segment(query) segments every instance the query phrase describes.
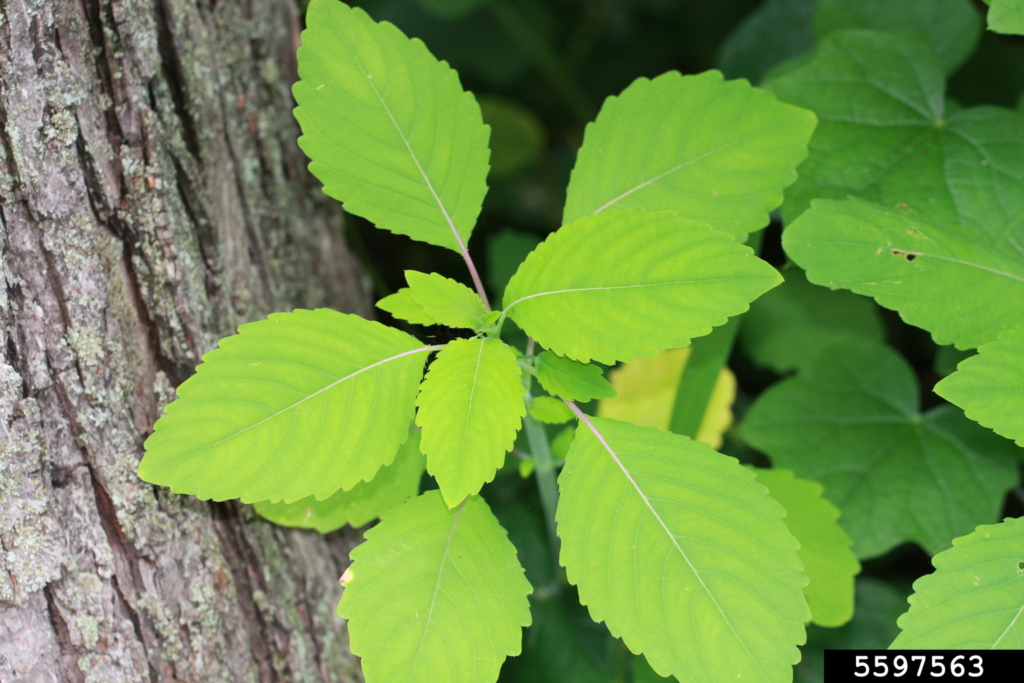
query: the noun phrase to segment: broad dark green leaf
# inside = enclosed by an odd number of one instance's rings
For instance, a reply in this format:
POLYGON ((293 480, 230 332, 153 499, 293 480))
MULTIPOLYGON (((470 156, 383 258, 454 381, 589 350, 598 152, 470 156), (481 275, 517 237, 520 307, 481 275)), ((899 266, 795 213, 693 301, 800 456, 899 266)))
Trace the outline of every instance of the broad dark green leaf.
POLYGON ((526 411, 520 368, 513 350, 498 339, 460 339, 449 343, 431 364, 416 401, 418 409, 416 424, 422 427, 421 448, 427 457, 427 471, 436 478, 448 506, 453 507, 468 496, 479 492, 483 484, 491 480, 512 447, 526 411))
POLYGON ((413 298, 410 288, 402 288, 396 292, 378 301, 376 306, 390 314, 395 318, 419 325, 435 325, 439 322, 426 313, 423 307, 413 298))
POLYGON ((366 541, 351 552, 351 573, 338 608, 338 615, 348 619, 351 651, 360 657, 366 683, 490 683, 496 679, 504 658, 521 652, 522 628, 531 624, 527 595, 532 591, 504 530, 481 498, 474 496, 450 511, 438 491, 430 491, 383 515, 382 522, 365 533, 366 541))
POLYGON ((271 314, 268 319, 243 325, 238 335, 222 338, 217 349, 205 355, 195 375, 178 387, 178 399, 168 406, 145 445, 147 452, 139 467, 140 478, 202 499, 293 502, 311 495, 321 500, 373 477, 380 467, 391 463, 399 446, 407 437, 418 385, 429 350, 408 334, 356 316, 320 309, 271 314))
POLYGON ((558 531, 562 541, 561 561, 594 620, 601 621, 634 652, 644 654, 656 672, 694 683, 741 680, 762 683, 788 681, 810 614, 802 590, 807 581, 796 553, 799 545, 783 523, 784 510, 746 468, 708 446, 679 435, 602 418, 589 418, 594 426, 580 424, 559 479, 558 531))
POLYGON ((778 383, 763 393, 749 410, 741 431, 751 444, 768 454, 776 466, 793 470, 798 476, 822 483, 826 497, 842 510, 841 524, 854 540, 854 552, 861 558, 876 556, 903 542, 914 541, 932 553, 944 548, 954 537, 997 518, 1005 493, 1017 483, 1017 448, 967 419, 957 408, 946 405, 921 413, 917 383, 910 365, 888 346, 836 346, 821 355, 812 369, 778 383))
POLYGON ((672 211, 682 218, 703 222, 743 240, 748 232, 761 229, 769 223, 768 213, 782 202, 782 190, 796 179, 795 168, 807 155, 807 145, 816 121, 810 112, 777 102, 774 96, 741 80, 725 81, 717 70, 686 77, 673 70, 652 80, 640 77, 617 97, 608 97, 595 122, 588 125, 569 184, 563 218, 565 224, 612 207, 623 209, 638 207, 653 211, 672 211))
POLYGON ((802 54, 813 47, 815 41, 811 23, 819 0, 766 0, 733 29, 723 42, 718 58, 717 63, 728 78, 744 77, 756 83, 773 67, 802 54))
POLYGON ((935 572, 917 580, 909 600, 911 609, 897 621, 902 632, 891 645, 892 649, 1024 649, 1024 522, 1024 518, 1007 518, 1002 523, 979 526, 973 533, 953 540, 953 547, 933 557, 935 572))
POLYGON ((487 283, 496 301, 500 301, 505 287, 521 263, 540 242, 540 238, 532 233, 527 233, 509 229, 503 229, 489 239, 487 243, 487 283))
POLYGON ((443 325, 480 331, 487 325, 484 303, 472 289, 456 281, 436 273, 429 274, 408 270, 405 274, 411 297, 429 317, 443 325))
POLYGON ((577 220, 553 233, 525 260, 505 290, 505 311, 523 330, 552 352, 584 363, 593 359, 606 364, 634 360, 637 356, 652 357, 664 349, 686 346, 692 337, 703 336, 732 316, 746 311, 750 302, 782 280, 773 267, 756 257, 750 248, 735 242, 731 236, 700 223, 680 219, 670 212, 649 213, 636 207, 625 211, 609 210, 577 220))
POLYGON ((1024 324, 1005 332, 997 339, 979 348, 977 355, 961 361, 958 370, 938 383, 934 389, 936 393, 962 408, 967 416, 1003 436, 1014 441, 1020 446, 1024 446, 1024 324))
POLYGON ((535 360, 537 377, 542 387, 550 393, 570 401, 585 402, 595 399, 610 398, 616 396, 616 391, 604 377, 602 369, 598 366, 578 362, 547 351, 542 351, 535 360))
POLYGON ((419 492, 420 481, 425 468, 425 461, 419 447, 419 430, 411 432, 407 440, 399 449, 392 464, 380 469, 370 482, 361 482, 349 491, 340 490, 328 498, 320 501, 311 496, 292 503, 273 503, 265 501, 255 503, 254 508, 261 516, 279 525, 314 529, 325 534, 347 525, 354 527, 362 526, 401 504, 419 492))
POLYGON ((953 344, 963 349, 976 347, 995 338, 1001 332, 1024 321, 1024 252, 1017 252, 1009 242, 989 244, 976 233, 953 225, 938 227, 906 208, 889 209, 857 199, 844 201, 815 200, 812 207, 786 229, 782 242, 788 254, 807 271, 809 281, 833 288, 843 288, 874 297, 881 305, 898 311, 906 322, 929 330, 937 344, 953 344))
POLYGON ((760 366, 767 367, 781 374, 811 365, 820 352, 832 344, 863 340, 881 342, 884 336, 883 324, 877 308, 870 299, 842 291, 834 291, 809 283, 801 269, 789 268, 782 272, 786 282, 756 300, 743 318, 739 334, 744 351, 760 366))
POLYGON ((333 0, 310 0, 298 55, 300 80, 292 87, 298 106, 294 113, 303 131, 299 144, 312 161, 309 170, 323 182, 325 193, 342 201, 347 211, 365 217, 379 227, 464 253, 487 190, 489 132, 473 94, 463 91, 456 72, 432 56, 421 41, 408 38, 389 22, 375 23, 364 11, 333 0))

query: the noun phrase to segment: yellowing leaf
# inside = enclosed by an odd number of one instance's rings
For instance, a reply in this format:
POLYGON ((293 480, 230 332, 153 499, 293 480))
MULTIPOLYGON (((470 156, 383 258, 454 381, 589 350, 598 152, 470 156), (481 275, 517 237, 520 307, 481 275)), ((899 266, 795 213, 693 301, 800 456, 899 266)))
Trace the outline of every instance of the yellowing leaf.
MULTIPOLYGON (((621 366, 610 373, 611 383, 618 393, 616 397, 599 401, 598 415, 645 426, 668 430, 678 386, 690 352, 690 347, 665 350, 655 359, 641 359, 621 366)), ((716 383, 696 439, 717 448, 721 447, 723 434, 732 423, 733 416, 731 410, 736 391, 736 378, 728 368, 723 368, 716 383)))

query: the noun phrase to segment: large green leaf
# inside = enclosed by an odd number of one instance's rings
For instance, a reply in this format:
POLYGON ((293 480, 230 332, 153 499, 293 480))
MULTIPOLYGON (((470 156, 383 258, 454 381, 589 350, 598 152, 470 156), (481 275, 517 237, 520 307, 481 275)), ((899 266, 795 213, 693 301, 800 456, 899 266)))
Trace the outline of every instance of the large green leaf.
POLYGON ((796 553, 799 545, 782 522, 784 511, 756 481, 753 473, 708 446, 679 435, 602 418, 591 418, 593 426, 580 424, 559 479, 561 494, 557 513, 558 529, 562 542, 561 559, 570 582, 578 586, 582 603, 635 653, 643 653, 659 675, 673 674, 693 683, 729 681, 788 682, 804 636, 804 622, 811 617, 802 590, 807 581, 796 553))
POLYGON ((292 527, 311 528, 325 534, 345 526, 360 527, 377 518, 419 492, 420 481, 425 468, 425 462, 419 447, 419 430, 414 430, 399 449, 392 464, 380 469, 371 481, 359 483, 349 491, 340 490, 328 498, 320 501, 311 496, 292 503, 262 501, 254 504, 255 511, 263 517, 279 525, 292 527))
POLYGON ((854 550, 860 558, 876 556, 904 541, 915 541, 931 553, 946 547, 951 539, 997 517, 1006 493, 1018 480, 1015 446, 966 419, 960 411, 946 404, 921 414, 917 382, 909 364, 889 347, 861 345, 831 347, 808 371, 776 384, 762 394, 748 412, 742 430, 749 443, 767 453, 777 466, 793 470, 798 476, 819 481, 825 488, 825 494, 842 512, 841 524, 854 540, 854 550))
POLYGON ((498 339, 462 339, 451 342, 432 363, 416 400, 418 411, 415 422, 422 428, 421 448, 427 457, 427 469, 436 479, 449 506, 454 507, 467 496, 478 493, 484 483, 491 480, 512 448, 526 410, 520 368, 513 350, 498 339))
POLYGON ((774 96, 741 80, 725 82, 720 72, 712 71, 685 77, 673 71, 653 79, 639 78, 618 96, 608 97, 595 122, 588 125, 568 187, 563 223, 571 223, 582 217, 611 208, 641 207, 651 211, 671 210, 683 218, 700 221, 736 235, 741 241, 747 233, 768 225, 768 213, 782 202, 782 190, 796 179, 795 168, 805 157, 816 119, 810 112, 780 103, 774 96))
POLYGON ((516 557, 516 551, 483 499, 474 496, 450 511, 438 491, 430 491, 385 514, 381 523, 364 533, 367 541, 352 551, 350 573, 337 613, 348 620, 351 651, 360 657, 366 683, 490 683, 496 679, 504 657, 521 652, 522 629, 531 623, 527 596, 532 590, 516 557))
POLYGON ((616 396, 616 391, 603 375, 603 371, 599 366, 580 363, 544 350, 536 357, 535 364, 538 379, 543 388, 550 393, 570 401, 587 402, 593 399, 610 398, 616 396))
POLYGON ((1003 436, 1014 440, 1019 446, 1024 446, 1024 324, 1000 334, 998 339, 981 347, 976 355, 961 361, 957 371, 939 382, 934 389, 936 393, 962 408, 967 416, 1003 436))
POLYGON ((864 339, 879 342, 883 340, 884 330, 877 307, 867 298, 841 291, 832 291, 809 283, 801 269, 790 268, 783 271, 785 282, 756 300, 743 318, 739 334, 743 348, 755 363, 781 373, 810 366, 822 350, 833 344, 864 339))
POLYGON ((321 500, 373 477, 380 467, 391 463, 401 443, 407 438, 418 384, 429 350, 408 334, 353 315, 320 309, 271 314, 268 319, 243 325, 237 335, 221 339, 219 348, 205 355, 195 375, 178 387, 178 399, 168 406, 145 445, 147 452, 139 467, 140 478, 202 499, 293 502, 311 495, 321 500))
POLYGON ((979 241, 1007 251, 1024 242, 1024 118, 1018 112, 987 106, 948 112, 945 99, 944 72, 924 39, 866 31, 843 31, 825 37, 813 59, 768 84, 782 99, 814 110, 821 121, 810 143, 810 156, 799 168, 799 178, 787 192, 782 215, 788 224, 807 208, 812 198, 845 199, 852 195, 888 206, 905 205, 936 227, 959 225, 979 241))
POLYGON ((813 24, 818 37, 843 29, 872 29, 894 33, 919 35, 929 43, 946 73, 953 74, 974 51, 982 31, 982 19, 969 0, 852 0, 820 0, 813 24))
POLYGON ((429 274, 408 270, 405 274, 411 298, 421 306, 425 314, 439 323, 451 327, 466 328, 478 331, 487 326, 485 304, 476 293, 468 287, 456 281, 436 273, 429 274))
POLYGON ((325 193, 344 202, 347 211, 365 217, 379 227, 464 253, 487 190, 489 133, 473 95, 463 90, 456 73, 445 63, 435 59, 420 40, 410 39, 389 22, 375 23, 364 11, 333 0, 310 0, 298 55, 300 80, 292 87, 298 106, 294 113, 303 131, 298 144, 311 159, 310 171, 323 182, 325 193))
POLYGON ((811 613, 813 623, 828 627, 838 627, 851 620, 854 608, 854 576, 860 572, 860 565, 850 548, 852 540, 837 522, 841 512, 822 496, 822 486, 816 482, 797 478, 789 470, 771 469, 755 469, 758 481, 768 487, 770 495, 785 508, 787 514, 783 521, 800 544, 798 554, 810 582, 804 591, 811 613))
POLYGON ((818 0, 765 0, 730 32, 723 42, 716 62, 728 78, 744 77, 756 83, 774 66, 796 57, 813 47, 814 43, 812 20, 818 0))
POLYGON ((686 346, 691 338, 708 334, 713 326, 724 324, 729 316, 745 312, 750 302, 782 280, 774 269, 728 235, 700 223, 680 219, 670 212, 649 213, 638 208, 586 216, 554 232, 525 260, 505 290, 505 312, 541 345, 557 354, 584 362, 593 359, 606 364, 654 356, 663 349, 686 346))
POLYGON ((995 338, 999 333, 1024 320, 1024 252, 1018 252, 1008 244, 989 244, 976 233, 951 224, 940 229, 906 208, 889 209, 857 199, 844 201, 815 200, 810 208, 785 230, 783 243, 788 254, 807 271, 809 281, 834 288, 845 288, 874 297, 881 305, 897 310, 905 321, 930 331, 937 344, 953 344, 962 349, 976 347, 995 338))
POLYGON ((1024 0, 985 0, 990 6, 987 18, 988 28, 994 32, 1006 34, 1024 34, 1024 0))
POLYGON ((898 620, 902 632, 891 645, 895 649, 1024 649, 1024 518, 1008 518, 999 524, 979 526, 973 533, 953 540, 953 547, 933 557, 935 572, 918 579, 914 585, 915 592, 909 599, 911 609, 898 620))

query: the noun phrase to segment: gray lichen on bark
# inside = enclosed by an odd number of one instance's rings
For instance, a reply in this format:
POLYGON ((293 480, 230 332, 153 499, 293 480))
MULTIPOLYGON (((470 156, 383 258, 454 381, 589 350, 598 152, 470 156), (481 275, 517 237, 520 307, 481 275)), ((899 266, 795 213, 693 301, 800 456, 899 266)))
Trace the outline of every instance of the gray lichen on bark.
POLYGON ((367 313, 365 280, 342 243, 340 210, 322 195, 297 147, 289 85, 294 76, 298 21, 293 3, 274 0, 193 3, 180 0, 0 0, 0 501, 0 681, 132 681, 358 681, 343 624, 334 615, 339 577, 357 535, 318 536, 271 527, 237 504, 208 504, 147 485, 135 476, 143 441, 173 392, 220 336, 273 310, 322 306, 367 313))

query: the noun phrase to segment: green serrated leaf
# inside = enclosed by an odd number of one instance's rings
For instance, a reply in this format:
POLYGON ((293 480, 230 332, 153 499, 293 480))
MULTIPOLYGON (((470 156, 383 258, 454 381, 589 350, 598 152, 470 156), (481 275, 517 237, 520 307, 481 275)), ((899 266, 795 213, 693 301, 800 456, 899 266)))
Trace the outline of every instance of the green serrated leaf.
POLYGON ((900 34, 913 34, 925 39, 930 45, 947 75, 954 73, 974 51, 982 32, 982 19, 969 0, 840 0, 820 0, 813 24, 815 32, 820 38, 837 30, 854 29, 870 29, 900 34))
POLYGON ((410 288, 403 288, 377 302, 376 307, 387 312, 397 319, 420 325, 435 325, 439 322, 426 313, 424 309, 413 297, 410 288))
POLYGON ((549 424, 561 424, 569 421, 575 418, 573 413, 566 405, 563 401, 549 396, 539 396, 533 398, 529 408, 529 412, 532 417, 537 420, 549 424))
POLYGON ((240 326, 239 334, 221 339, 218 349, 206 354, 196 374, 177 388, 178 399, 168 406, 145 445, 147 452, 139 467, 140 478, 202 499, 293 502, 311 495, 322 501, 340 489, 351 489, 361 481, 372 479, 379 468, 390 463, 407 435, 423 365, 430 350, 408 334, 356 316, 320 309, 271 314, 268 319, 240 326))
POLYGON ((724 40, 717 60, 718 64, 728 78, 744 77, 755 83, 760 81, 770 68, 802 54, 814 46, 814 36, 811 26, 813 17, 818 0, 766 0, 737 25, 724 40))
POLYGON ((537 377, 541 385, 547 392, 570 401, 585 402, 595 399, 610 398, 616 396, 616 391, 604 377, 602 369, 598 366, 582 363, 560 356, 549 351, 542 351, 535 360, 537 377))
POLYGON ((770 495, 785 508, 787 514, 783 521, 800 544, 798 554, 810 583, 804 590, 814 624, 827 627, 838 627, 850 621, 854 610, 854 577, 860 572, 860 565, 850 548, 853 542, 839 524, 840 511, 822 496, 823 488, 817 482, 796 478, 791 471, 776 469, 755 469, 759 482, 768 487, 770 495))
POLYGON ((825 487, 825 496, 842 510, 842 525, 854 540, 854 550, 859 558, 875 557, 904 541, 914 541, 931 553, 946 547, 950 539, 998 516, 1005 493, 1017 483, 1016 447, 966 419, 960 411, 945 404, 922 414, 916 377, 906 360, 886 346, 838 345, 820 355, 816 364, 796 377, 778 382, 762 394, 748 412, 741 431, 750 444, 768 454, 776 466, 792 470, 800 477, 816 480, 825 487))
POLYGON ((593 359, 606 364, 634 360, 637 356, 652 357, 664 349, 686 346, 691 338, 710 333, 712 327, 726 323, 728 317, 746 311, 750 302, 782 280, 777 271, 728 235, 700 223, 680 219, 670 212, 651 213, 635 208, 586 216, 554 232, 525 260, 505 289, 505 312, 535 341, 556 354, 583 362, 593 359))
POLYGON ((435 477, 449 506, 453 507, 468 496, 478 493, 483 484, 491 480, 512 448, 526 410, 520 368, 513 350, 498 339, 460 339, 450 343, 432 363, 416 400, 417 409, 416 424, 422 427, 421 448, 426 455, 428 472, 435 477))
POLYGON ((352 551, 351 579, 347 583, 337 613, 348 621, 351 651, 360 657, 366 683, 482 683, 494 681, 505 658, 521 652, 522 628, 531 624, 527 595, 532 591, 504 530, 481 498, 474 496, 450 511, 438 491, 429 491, 384 514, 382 522, 365 533, 366 541, 352 551))
POLYGON ((472 289, 456 281, 436 273, 427 274, 407 269, 405 275, 412 297, 427 315, 441 324, 451 327, 472 329, 478 331, 486 327, 487 312, 481 299, 472 289))
POLYGON ((457 74, 445 63, 435 59, 420 40, 408 38, 390 22, 375 23, 364 11, 333 0, 310 0, 298 55, 300 80, 292 87, 298 106, 294 112, 303 132, 298 143, 311 160, 310 171, 323 182, 325 193, 342 201, 347 211, 365 217, 379 227, 464 253, 487 190, 489 129, 483 124, 475 97, 461 88, 457 74))
POLYGON ((425 462, 419 447, 419 430, 410 433, 409 437, 399 449, 393 463, 380 469, 370 482, 361 482, 349 491, 340 491, 320 502, 311 496, 289 504, 265 501, 254 503, 256 513, 278 525, 314 529, 325 534, 345 526, 360 527, 377 518, 419 492, 419 484, 425 468, 425 462))
POLYGON ((578 586, 582 603, 635 653, 643 653, 659 676, 672 674, 694 683, 741 680, 767 683, 788 680, 810 615, 802 590, 806 583, 797 554, 798 544, 782 522, 784 512, 750 471, 706 445, 679 435, 602 418, 589 418, 594 426, 580 424, 559 479, 558 531, 562 542, 561 559, 570 582, 578 586))
POLYGON ((975 241, 1005 251, 1018 251, 1010 240, 1024 246, 1024 118, 1019 113, 995 107, 978 107, 949 112, 946 105, 945 75, 930 46, 921 38, 868 31, 841 31, 825 38, 811 60, 775 79, 768 85, 781 99, 816 111, 820 122, 810 143, 810 155, 800 168, 798 180, 788 189, 781 213, 788 225, 816 198, 845 199, 853 195, 889 207, 904 205, 936 227, 957 226, 975 236, 975 241))
POLYGON ((991 0, 987 20, 989 30, 998 33, 1023 35, 1024 31, 1024 0, 991 0))
POLYGON ((995 340, 979 348, 978 354, 961 362, 958 370, 941 381, 933 388, 936 393, 963 409, 968 417, 993 430, 998 434, 1013 440, 1020 446, 1024 446, 1024 324, 1003 333, 995 340))
POLYGON ((744 351, 758 365, 769 368, 781 374, 811 365, 822 350, 833 344, 863 340, 881 342, 884 338, 884 329, 879 311, 870 299, 842 291, 832 291, 809 283, 802 270, 792 268, 782 271, 786 282, 757 299, 743 318, 739 334, 744 351))
POLYGON ((902 632, 891 645, 891 649, 1024 649, 1024 522, 1024 518, 1007 518, 1002 523, 979 526, 973 533, 953 540, 953 547, 935 556, 932 561, 936 571, 914 582, 914 594, 909 597, 910 609, 897 621, 902 632))
POLYGON ((807 271, 809 281, 833 288, 845 288, 873 297, 883 306, 897 310, 906 322, 928 330, 938 344, 954 344, 960 348, 972 348, 994 339, 1001 332, 1024 320, 1024 253, 1015 252, 1010 246, 989 245, 975 233, 950 225, 940 229, 906 209, 888 209, 860 200, 815 200, 811 208, 785 230, 783 244, 788 254, 807 271))
POLYGON ((812 113, 777 102, 773 95, 742 80, 725 81, 718 70, 685 77, 672 70, 652 80, 638 78, 618 96, 608 97, 594 123, 588 125, 569 184, 563 219, 565 224, 612 207, 623 209, 638 207, 653 211, 672 211, 682 218, 703 222, 743 240, 748 232, 761 229, 769 223, 768 213, 782 202, 782 190, 796 179, 795 168, 806 156, 808 141, 816 123, 812 113))

